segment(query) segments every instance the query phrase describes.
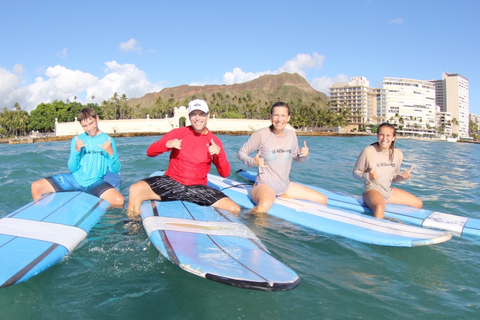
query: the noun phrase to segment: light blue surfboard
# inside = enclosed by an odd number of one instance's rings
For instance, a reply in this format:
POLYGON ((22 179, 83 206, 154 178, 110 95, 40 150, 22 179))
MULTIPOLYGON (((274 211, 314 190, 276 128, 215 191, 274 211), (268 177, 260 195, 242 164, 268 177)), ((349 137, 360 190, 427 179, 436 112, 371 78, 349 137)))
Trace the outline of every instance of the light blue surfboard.
MULTIPOLYGON (((444 230, 458 236, 470 235, 475 236, 480 236, 480 219, 471 218, 445 213, 423 209, 419 209, 402 205, 386 204, 385 217, 394 219, 415 225, 435 229, 444 230)), ((361 197, 339 192, 334 192, 321 188, 313 186, 309 187, 322 193, 328 197, 328 206, 333 206, 338 208, 351 210, 363 213, 372 214, 372 212, 366 205, 361 197)), ((256 172, 240 170, 236 173, 249 181, 255 181, 256 177, 256 172)))
MULTIPOLYGON (((387 246, 411 247, 437 244, 447 241, 451 238, 451 234, 443 231, 432 230, 375 218, 358 212, 345 209, 342 210, 311 202, 292 199, 277 198, 274 204, 269 211, 268 214, 302 226, 322 232, 341 236, 365 243, 387 246)), ((249 197, 249 192, 252 187, 250 182, 240 182, 210 174, 208 176, 209 184, 223 192, 238 204, 246 208, 253 208, 254 204, 249 197)))
POLYGON ((109 206, 108 202, 102 200, 94 196, 81 192, 62 192, 48 194, 26 205, 12 213, 0 219, 0 287, 4 287, 25 281, 52 266, 61 260, 83 240, 91 229, 102 217, 109 206))
MULTIPOLYGON (((283 291, 290 290, 298 286, 300 282, 298 275, 288 267, 273 257, 252 231, 230 213, 207 206, 200 206, 189 202, 179 201, 160 202, 156 201, 144 201, 141 206, 141 216, 144 228, 152 243, 162 255, 182 269, 192 274, 211 280, 236 287, 267 291, 283 291)), ((160 171, 152 175, 161 175, 160 171)))

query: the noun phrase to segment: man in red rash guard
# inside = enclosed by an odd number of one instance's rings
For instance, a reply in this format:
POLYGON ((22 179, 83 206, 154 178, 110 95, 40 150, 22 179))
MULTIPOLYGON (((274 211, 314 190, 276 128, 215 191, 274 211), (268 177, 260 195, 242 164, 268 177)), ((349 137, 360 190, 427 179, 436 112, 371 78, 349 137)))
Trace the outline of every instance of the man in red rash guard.
POLYGON ((207 186, 207 176, 213 162, 220 176, 227 177, 230 173, 230 167, 221 141, 206 127, 209 114, 208 106, 205 101, 197 99, 190 102, 188 106, 188 114, 192 125, 175 129, 166 134, 158 141, 149 146, 146 153, 150 157, 154 157, 170 150, 170 158, 168 168, 163 176, 149 177, 130 186, 127 214, 131 218, 140 214, 140 206, 143 201, 148 200, 169 201, 180 200, 227 210, 234 213, 240 213, 240 207, 222 192, 211 187, 207 186))

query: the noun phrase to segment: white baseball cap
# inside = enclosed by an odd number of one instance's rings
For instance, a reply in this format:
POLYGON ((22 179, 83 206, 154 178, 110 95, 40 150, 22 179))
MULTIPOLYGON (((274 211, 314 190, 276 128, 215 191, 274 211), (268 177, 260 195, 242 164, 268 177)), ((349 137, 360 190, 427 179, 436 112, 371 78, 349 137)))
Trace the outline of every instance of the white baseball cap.
POLYGON ((188 110, 187 110, 189 114, 193 111, 195 110, 199 110, 204 112, 205 113, 209 113, 208 105, 207 104, 204 100, 196 99, 191 101, 190 101, 188 105, 188 110))

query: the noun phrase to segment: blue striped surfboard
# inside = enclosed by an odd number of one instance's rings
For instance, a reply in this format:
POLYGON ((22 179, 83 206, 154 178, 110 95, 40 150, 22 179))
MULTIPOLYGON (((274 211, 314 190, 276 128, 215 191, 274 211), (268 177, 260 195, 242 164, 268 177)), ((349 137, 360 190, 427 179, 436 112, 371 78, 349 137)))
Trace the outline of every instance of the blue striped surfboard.
MULTIPOLYGON (((414 247, 441 243, 449 240, 452 235, 444 231, 432 230, 375 218, 352 210, 335 208, 306 201, 302 201, 293 199, 277 198, 268 214, 307 228, 352 239, 364 243, 387 246, 414 247)), ((252 186, 250 182, 244 183, 210 174, 208 179, 211 186, 220 190, 240 205, 246 208, 251 208, 255 205, 250 198, 249 193, 252 186)))
POLYGON ((62 192, 47 194, 0 219, 0 287, 4 287, 25 281, 52 266, 61 260, 83 240, 91 229, 102 217, 109 206, 108 202, 102 200, 97 197, 81 192, 62 192))
MULTIPOLYGON (((424 209, 419 209, 402 205, 386 204, 385 217, 399 220, 410 224, 434 229, 445 230, 457 236, 480 236, 480 219, 466 217, 424 209)), ((328 197, 328 206, 355 211, 368 214, 373 214, 363 201, 361 197, 339 192, 334 192, 321 188, 313 186, 309 187, 322 193, 328 197)), ((237 174, 249 181, 255 181, 257 172, 238 170, 237 174)))

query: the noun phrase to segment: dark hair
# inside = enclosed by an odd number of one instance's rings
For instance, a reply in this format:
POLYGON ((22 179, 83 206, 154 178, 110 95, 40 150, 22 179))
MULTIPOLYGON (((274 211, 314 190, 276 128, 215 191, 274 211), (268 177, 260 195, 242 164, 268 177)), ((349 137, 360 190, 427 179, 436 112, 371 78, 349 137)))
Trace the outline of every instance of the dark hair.
MULTIPOLYGON (((392 129, 393 129, 393 137, 397 136, 396 135, 396 128, 391 124, 387 122, 379 125, 377 131, 377 136, 380 131, 381 128, 386 127, 392 129)), ((390 157, 393 162, 394 156, 394 146, 395 140, 392 140, 390 147, 390 157)), ((379 145, 378 142, 376 142, 373 144, 377 146, 379 145)))
POLYGON ((287 103, 279 101, 277 102, 276 103, 272 105, 270 112, 270 114, 273 114, 273 111, 275 107, 286 107, 288 111, 288 115, 290 115, 290 109, 287 103))
MULTIPOLYGON (((287 108, 288 115, 290 115, 290 109, 287 103, 279 101, 275 103, 272 106, 270 111, 270 115, 273 115, 274 108, 279 107, 283 107, 287 108)), ((273 132, 273 124, 269 126, 270 131, 273 132)))
POLYGON ((81 122, 84 120, 91 118, 92 118, 96 119, 97 115, 95 111, 91 108, 85 108, 81 110, 78 116, 78 121, 81 122))

